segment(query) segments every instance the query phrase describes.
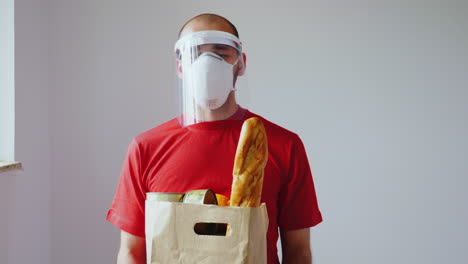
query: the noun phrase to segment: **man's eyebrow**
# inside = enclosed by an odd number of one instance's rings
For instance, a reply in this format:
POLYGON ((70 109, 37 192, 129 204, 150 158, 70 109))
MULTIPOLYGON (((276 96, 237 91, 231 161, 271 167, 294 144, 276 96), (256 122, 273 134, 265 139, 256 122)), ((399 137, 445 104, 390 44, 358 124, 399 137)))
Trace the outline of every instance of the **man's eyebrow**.
POLYGON ((228 48, 224 45, 218 44, 216 44, 215 43, 214 48, 220 50, 224 50, 228 48))

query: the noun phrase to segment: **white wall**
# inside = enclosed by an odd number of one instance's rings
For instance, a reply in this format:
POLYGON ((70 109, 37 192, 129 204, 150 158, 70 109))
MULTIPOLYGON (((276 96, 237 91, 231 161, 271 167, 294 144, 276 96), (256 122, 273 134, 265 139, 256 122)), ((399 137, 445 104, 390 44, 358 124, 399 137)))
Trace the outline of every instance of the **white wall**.
POLYGON ((16 188, 8 194, 17 200, 8 229, 10 236, 16 235, 8 251, 14 263, 27 263, 31 256, 39 256, 34 263, 49 263, 47 242, 39 243, 40 236, 48 239, 50 219, 51 263, 113 263, 118 245, 118 230, 104 220, 113 196, 127 145, 133 136, 174 116, 172 47, 179 27, 189 18, 201 12, 215 12, 226 16, 238 26, 248 57, 250 108, 277 123, 299 133, 307 147, 325 222, 313 229, 312 240, 315 263, 467 263, 466 247, 468 234, 467 192, 467 130, 468 38, 466 33, 468 6, 460 1, 421 2, 407 1, 366 2, 362 1, 299 1, 284 3, 242 1, 233 3, 214 1, 193 2, 183 1, 131 1, 54 0, 37 2, 17 0, 20 10, 19 60, 25 77, 17 76, 18 139, 20 143, 17 157, 26 164, 24 175, 1 185, 16 188), (19 245, 26 245, 33 253, 19 255, 19 245), (33 205, 24 196, 25 192, 35 197, 33 205), (40 219, 32 225, 29 218, 32 214, 40 219), (49 14, 49 28, 45 27, 45 14, 49 14), (50 210, 47 204, 50 184, 50 210), (50 160, 49 152, 47 135, 50 135, 50 160), (31 240, 22 236, 33 233, 31 240))
POLYGON ((157 5, 148 7, 114 1, 54 1, 51 10, 51 50, 52 94, 51 117, 53 121, 51 128, 53 170, 52 183, 52 263, 112 263, 115 259, 119 241, 118 230, 104 220, 114 193, 124 155, 131 138, 138 133, 166 120, 170 115, 170 100, 172 81, 172 68, 166 67, 172 57, 172 39, 159 38, 153 25, 160 27, 171 17, 156 9, 157 5), (164 72, 157 72, 159 66, 164 72))
POLYGON ((44 0, 15 0, 15 99, 16 130, 15 135, 16 159, 23 162, 24 171, 0 173, 0 264, 45 263, 50 263, 50 168, 49 115, 48 104, 49 100, 48 41, 48 2, 44 0))

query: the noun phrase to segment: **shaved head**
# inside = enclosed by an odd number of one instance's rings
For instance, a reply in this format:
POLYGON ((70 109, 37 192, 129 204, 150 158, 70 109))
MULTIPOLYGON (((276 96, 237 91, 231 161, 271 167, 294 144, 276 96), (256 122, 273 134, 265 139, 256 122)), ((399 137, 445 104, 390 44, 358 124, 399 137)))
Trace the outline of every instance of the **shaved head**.
POLYGON ((179 32, 179 38, 188 33, 205 30, 217 30, 227 32, 239 37, 238 31, 234 25, 230 21, 223 17, 219 15, 206 13, 207 14, 201 14, 192 18, 183 25, 179 32))

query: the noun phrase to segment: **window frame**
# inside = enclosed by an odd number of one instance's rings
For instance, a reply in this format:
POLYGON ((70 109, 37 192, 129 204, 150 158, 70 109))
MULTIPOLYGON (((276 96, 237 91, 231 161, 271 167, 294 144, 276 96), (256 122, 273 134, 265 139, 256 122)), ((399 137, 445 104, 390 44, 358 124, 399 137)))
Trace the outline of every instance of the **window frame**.
POLYGON ((0 2, 0 58, 2 58, 0 61, 0 173, 11 170, 22 169, 22 163, 15 161, 15 55, 14 12, 14 0, 4 0, 0 2))

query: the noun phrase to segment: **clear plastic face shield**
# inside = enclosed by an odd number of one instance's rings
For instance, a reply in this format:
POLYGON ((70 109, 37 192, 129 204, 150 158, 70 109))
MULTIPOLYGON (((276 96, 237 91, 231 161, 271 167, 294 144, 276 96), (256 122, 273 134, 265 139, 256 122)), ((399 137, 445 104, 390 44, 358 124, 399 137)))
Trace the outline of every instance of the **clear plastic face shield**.
POLYGON ((179 121, 182 127, 202 122, 213 121, 227 118, 222 114, 227 112, 234 107, 237 107, 234 99, 238 77, 244 75, 245 69, 241 42, 237 37, 229 33, 221 31, 200 31, 191 33, 181 38, 176 42, 175 46, 177 77, 177 84, 179 93, 180 109, 179 121))

